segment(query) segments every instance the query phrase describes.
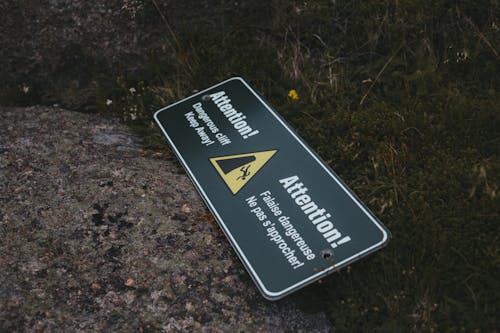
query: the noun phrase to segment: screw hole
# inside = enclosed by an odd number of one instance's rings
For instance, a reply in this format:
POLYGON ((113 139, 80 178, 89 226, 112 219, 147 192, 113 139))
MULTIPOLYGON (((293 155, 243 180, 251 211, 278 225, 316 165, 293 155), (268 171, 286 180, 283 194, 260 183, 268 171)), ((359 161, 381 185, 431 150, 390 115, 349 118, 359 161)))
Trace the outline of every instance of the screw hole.
POLYGON ((326 260, 330 260, 332 258, 333 254, 333 253, 330 249, 326 249, 322 251, 321 252, 322 257, 326 260))

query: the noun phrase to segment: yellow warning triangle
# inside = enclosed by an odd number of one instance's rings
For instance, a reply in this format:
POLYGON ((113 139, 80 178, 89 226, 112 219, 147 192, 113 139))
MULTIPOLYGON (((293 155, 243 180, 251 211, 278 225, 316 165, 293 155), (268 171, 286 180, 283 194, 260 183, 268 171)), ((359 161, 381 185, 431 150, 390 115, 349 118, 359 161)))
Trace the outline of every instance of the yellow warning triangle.
POLYGON ((271 150, 267 151, 256 152, 210 158, 210 161, 221 177, 234 195, 244 186, 248 183, 251 178, 266 164, 277 151, 278 150, 271 150))

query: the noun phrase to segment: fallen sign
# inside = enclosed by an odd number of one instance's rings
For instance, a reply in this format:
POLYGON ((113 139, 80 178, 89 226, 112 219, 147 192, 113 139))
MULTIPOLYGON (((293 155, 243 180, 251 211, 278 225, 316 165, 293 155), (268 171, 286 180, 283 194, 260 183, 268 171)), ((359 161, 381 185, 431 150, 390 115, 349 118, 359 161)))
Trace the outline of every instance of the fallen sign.
POLYGON ((242 78, 234 77, 157 111, 154 117, 197 189, 215 217, 264 297, 271 300, 277 300, 339 269, 384 246, 390 237, 390 233, 341 180, 271 107, 242 78))

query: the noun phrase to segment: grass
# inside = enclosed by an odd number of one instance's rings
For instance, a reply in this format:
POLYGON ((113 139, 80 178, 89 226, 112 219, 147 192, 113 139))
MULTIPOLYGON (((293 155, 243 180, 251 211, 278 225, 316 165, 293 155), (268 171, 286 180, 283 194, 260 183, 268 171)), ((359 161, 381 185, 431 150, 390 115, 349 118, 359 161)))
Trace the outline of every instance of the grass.
MULTIPOLYGON (((103 84, 103 89, 89 100, 86 110, 118 115, 140 134, 150 150, 164 149, 165 141, 150 118, 154 110, 233 75, 244 76, 285 117, 392 231, 393 239, 386 249, 292 296, 305 312, 325 311, 339 332, 346 331, 498 331, 500 304, 500 197, 498 188, 500 171, 500 31, 500 2, 492 1, 311 1, 227 2, 189 1, 173 4, 158 0, 152 1, 138 1, 134 17, 139 28, 158 27, 164 40, 162 48, 145 55, 146 63, 142 72, 132 77, 111 71, 116 79, 103 84), (286 97, 290 88, 298 91, 298 101, 286 97)), ((19 103, 18 97, 9 95, 12 102, 19 103)))

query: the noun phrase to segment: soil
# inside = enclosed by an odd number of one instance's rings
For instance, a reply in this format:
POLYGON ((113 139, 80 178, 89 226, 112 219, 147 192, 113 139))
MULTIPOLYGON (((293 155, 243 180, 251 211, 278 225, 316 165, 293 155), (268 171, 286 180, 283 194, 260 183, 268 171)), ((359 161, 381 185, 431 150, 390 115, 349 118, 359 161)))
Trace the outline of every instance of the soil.
MULTIPOLYGON (((145 79, 144 68, 152 51, 163 43, 158 16, 153 15, 145 21, 138 16, 145 14, 144 5, 138 1, 101 0, 92 2, 67 0, 17 1, 7 0, 0 3, 0 11, 7 14, 0 22, 0 58, 2 62, 0 69, 0 79, 4 84, 0 89, 4 103, 27 104, 31 102, 56 103, 76 108, 84 108, 98 92, 116 83, 116 73, 133 76, 139 73, 145 79)), ((172 57, 163 52, 162 58, 172 57)))

